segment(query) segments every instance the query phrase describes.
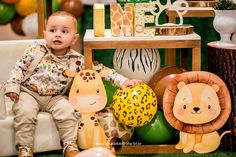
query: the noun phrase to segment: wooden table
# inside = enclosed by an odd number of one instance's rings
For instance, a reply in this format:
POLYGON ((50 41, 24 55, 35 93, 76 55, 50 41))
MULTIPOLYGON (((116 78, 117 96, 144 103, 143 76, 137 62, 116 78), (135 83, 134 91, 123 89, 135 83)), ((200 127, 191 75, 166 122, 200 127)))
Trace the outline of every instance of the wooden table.
MULTIPOLYGON (((215 16, 214 9, 211 7, 189 7, 188 11, 187 13, 182 16, 184 17, 213 17, 215 16)), ((178 16, 175 10, 168 9, 167 11, 166 9, 167 21, 170 23, 176 23, 176 19, 178 16)))
POLYGON ((84 37, 84 48, 85 64, 85 68, 91 69, 92 67, 93 51, 95 49, 111 49, 132 48, 168 48, 166 49, 173 48, 192 48, 192 70, 201 70, 201 37, 195 33, 187 35, 179 36, 166 36, 144 37, 113 37, 111 34, 111 30, 106 28, 105 32, 105 36, 103 37, 95 37, 94 35, 94 31, 91 29, 87 30, 84 37))
MULTIPOLYGON (((214 9, 211 7, 189 7, 189 9, 187 13, 182 16, 187 18, 192 17, 200 17, 204 18, 209 17, 213 17, 215 16, 214 9)), ((165 55, 166 59, 167 57, 167 62, 171 65, 176 65, 176 55, 174 54, 175 50, 176 49, 167 49, 165 55), (175 55, 170 55, 173 54, 175 55)), ((166 10, 167 22, 170 23, 176 23, 176 18, 178 18, 178 15, 175 10, 168 9, 166 10)), ((181 65, 184 67, 188 66, 187 65, 187 55, 183 55, 181 52, 181 65)), ((187 52, 182 52, 185 53, 187 52)))

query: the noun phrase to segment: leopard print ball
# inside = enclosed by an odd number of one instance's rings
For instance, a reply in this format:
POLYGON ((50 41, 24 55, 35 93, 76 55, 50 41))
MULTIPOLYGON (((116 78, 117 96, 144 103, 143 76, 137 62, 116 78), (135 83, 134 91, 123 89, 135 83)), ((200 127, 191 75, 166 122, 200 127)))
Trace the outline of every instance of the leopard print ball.
POLYGON ((116 90, 116 91, 113 96, 113 103, 112 103, 114 110, 114 114, 118 120, 125 124, 125 125, 133 127, 143 126, 150 122, 156 113, 157 109, 157 99, 154 92, 149 86, 144 83, 139 83, 133 87, 127 87, 125 91, 124 92, 120 89, 116 90))

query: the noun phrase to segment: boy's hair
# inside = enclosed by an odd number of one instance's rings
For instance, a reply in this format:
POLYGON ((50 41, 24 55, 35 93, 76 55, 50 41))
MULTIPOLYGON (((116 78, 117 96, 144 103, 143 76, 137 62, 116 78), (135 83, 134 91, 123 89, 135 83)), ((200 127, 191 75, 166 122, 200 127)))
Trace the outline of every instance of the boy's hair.
POLYGON ((74 15, 68 12, 64 11, 57 11, 53 13, 48 17, 48 19, 53 16, 67 16, 71 17, 74 23, 76 29, 77 31, 77 20, 74 15))

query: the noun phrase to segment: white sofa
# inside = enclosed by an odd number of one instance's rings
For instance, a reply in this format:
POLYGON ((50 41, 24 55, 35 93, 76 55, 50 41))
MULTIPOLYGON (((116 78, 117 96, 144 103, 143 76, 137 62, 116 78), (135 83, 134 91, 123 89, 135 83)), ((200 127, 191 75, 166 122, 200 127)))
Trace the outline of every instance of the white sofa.
MULTIPOLYGON (((36 127, 35 138, 34 148, 34 152, 41 152, 54 150, 58 150, 62 149, 60 142, 59 135, 54 122, 51 115, 45 112, 40 112, 38 116, 38 122, 36 127)), ((8 78, 11 70, 15 64, 17 59, 22 55, 24 51, 27 46, 36 40, 9 40, 7 41, 0 41, 0 83, 4 83, 8 78)), ((8 156, 17 155, 17 153, 14 142, 13 116, 12 111, 12 107, 13 103, 11 102, 9 98, 6 98, 6 108, 7 114, 5 119, 0 121, 0 156, 8 156)))

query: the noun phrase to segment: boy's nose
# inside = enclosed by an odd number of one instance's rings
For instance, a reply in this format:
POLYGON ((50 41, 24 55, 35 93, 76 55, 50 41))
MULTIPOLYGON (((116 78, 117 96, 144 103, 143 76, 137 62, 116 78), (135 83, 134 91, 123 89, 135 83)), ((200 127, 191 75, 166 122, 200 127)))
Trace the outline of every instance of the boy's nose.
POLYGON ((59 31, 57 31, 56 34, 56 36, 61 36, 61 32, 59 31))

